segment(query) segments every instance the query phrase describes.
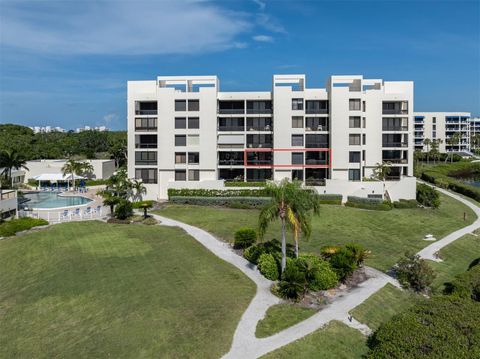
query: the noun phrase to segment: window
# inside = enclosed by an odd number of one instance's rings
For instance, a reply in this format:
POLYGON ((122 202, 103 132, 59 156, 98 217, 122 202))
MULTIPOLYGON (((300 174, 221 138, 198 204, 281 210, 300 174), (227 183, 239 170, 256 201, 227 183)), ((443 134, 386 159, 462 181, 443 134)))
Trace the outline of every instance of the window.
POLYGON ((326 100, 307 100, 305 101, 305 105, 306 113, 309 114, 315 114, 328 113, 328 101, 326 100))
POLYGON ((199 118, 197 117, 189 117, 188 120, 188 128, 191 129, 199 129, 199 118))
POLYGON ((273 146, 273 136, 270 134, 247 134, 247 146, 249 147, 262 148, 260 147, 267 148, 272 148, 273 146))
POLYGON ((186 127, 186 118, 184 117, 176 117, 175 120, 175 129, 185 129, 186 127))
POLYGON ((175 100, 175 111, 186 111, 186 100, 175 100))
POLYGON ((199 144, 199 135, 188 135, 187 144, 189 146, 198 146, 199 144))
POLYGON ((292 110, 303 110, 303 99, 294 98, 293 100, 292 98, 292 110))
POLYGON ((301 116, 293 116, 292 119, 292 128, 303 128, 303 117, 301 116))
POLYGON ((157 148, 157 135, 135 135, 135 148, 157 148))
POLYGON ((436 123, 436 117, 432 117, 433 124, 434 123, 436 123))
POLYGON ((298 164, 303 165, 304 161, 303 162, 304 154, 301 152, 292 152, 292 164, 298 164))
POLYGON ((408 118, 406 117, 383 117, 382 122, 382 127, 383 131, 407 131, 408 129, 408 118))
POLYGON ((188 111, 199 111, 199 100, 188 100, 188 111))
POLYGON ((350 134, 349 137, 349 145, 360 145, 360 134, 350 134))
POLYGON ((306 124, 306 131, 328 131, 328 117, 306 117, 305 126, 306 124))
POLYGON ((349 99, 349 110, 352 111, 360 111, 361 109, 361 100, 359 99, 349 99))
POLYGON ((155 118, 136 118, 135 121, 135 130, 138 131, 156 131, 157 129, 157 119, 155 118))
POLYGON ((366 151, 364 150, 362 150, 362 157, 363 161, 366 161, 366 151))
POLYGON ((362 119, 362 127, 365 128, 366 128, 366 119, 364 116, 362 119))
POLYGON ((138 115, 156 115, 157 113, 157 106, 158 106, 157 102, 149 101, 146 102, 142 101, 136 101, 135 104, 135 114, 138 115))
POLYGON ((175 170, 175 181, 186 181, 186 170, 175 170))
POLYGON ((298 170, 292 170, 292 180, 298 180, 303 181, 303 170, 300 170, 296 169, 298 170))
POLYGON ((188 170, 188 180, 191 181, 199 181, 199 175, 200 171, 198 170, 190 170, 192 169, 188 170))
POLYGON ((272 131, 273 129, 273 125, 272 120, 271 118, 261 117, 257 117, 253 118, 247 118, 247 130, 268 131, 272 131))
POLYGON ((136 151, 135 154, 135 164, 138 165, 157 165, 157 152, 151 151, 136 151))
POLYGON ((292 139, 291 144, 293 146, 303 146, 303 135, 292 135, 292 139))
POLYGON ((349 154, 349 162, 352 163, 360 163, 360 151, 350 151, 349 154))
POLYGON ((362 101, 362 112, 366 112, 366 101, 362 101))
POLYGON ((198 164, 199 162, 199 152, 189 152, 188 155, 188 163, 191 164, 198 164))
POLYGON ((432 131, 432 138, 434 138, 435 140, 436 136, 436 131, 432 131))
POLYGON ((143 183, 147 184, 156 183, 157 183, 157 170, 154 168, 143 168, 141 169, 135 169, 135 178, 137 179, 141 179, 143 183))
POLYGON ((175 146, 186 146, 186 135, 175 135, 175 146))
POLYGON ((366 145, 366 134, 362 134, 362 144, 365 145, 366 145))
POLYGON ((358 169, 349 169, 348 176, 350 181, 360 181, 360 170, 358 169))
POLYGON ((350 116, 349 119, 349 128, 360 128, 361 122, 361 117, 357 116, 350 116))
POLYGON ((175 164, 185 164, 186 162, 186 153, 184 152, 176 152, 175 155, 175 164))
POLYGON ((329 135, 327 134, 308 134, 307 133, 305 143, 306 141, 306 148, 328 148, 329 146, 329 135))
POLYGON ((265 100, 261 101, 255 100, 257 101, 247 101, 247 114, 267 114, 272 113, 272 101, 270 100, 265 100))

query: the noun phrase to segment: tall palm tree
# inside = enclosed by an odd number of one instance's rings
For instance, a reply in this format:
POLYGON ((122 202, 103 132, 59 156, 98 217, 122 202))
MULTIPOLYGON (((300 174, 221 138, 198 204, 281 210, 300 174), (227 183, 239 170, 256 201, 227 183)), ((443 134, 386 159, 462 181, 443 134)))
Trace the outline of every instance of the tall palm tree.
POLYGON ((71 176, 72 184, 72 188, 75 187, 75 176, 77 175, 81 175, 84 167, 84 163, 76 161, 72 159, 69 159, 64 165, 61 169, 64 176, 70 175, 71 176))
POLYGON ((3 150, 0 155, 0 167, 5 167, 5 173, 9 179, 13 188, 13 180, 12 173, 13 169, 17 170, 22 168, 28 170, 28 168, 26 165, 26 159, 16 151, 12 150, 3 150))
POLYGON ((142 201, 142 196, 146 194, 147 192, 147 190, 142 181, 141 181, 134 179, 131 185, 133 191, 135 192, 134 197, 135 200, 142 201))
POLYGON ((388 176, 391 172, 392 163, 388 161, 384 161, 381 163, 377 163, 375 168, 373 170, 373 177, 381 181, 385 181, 388 176))
POLYGON ((107 190, 111 191, 114 195, 119 196, 127 200, 131 195, 132 191, 132 182, 128 178, 127 172, 125 168, 121 168, 115 173, 107 180, 107 190))
POLYGON ((311 213, 318 214, 320 209, 318 196, 314 191, 301 188, 301 182, 297 181, 290 182, 287 178, 277 184, 273 183, 268 184, 265 188, 266 193, 271 197, 271 202, 262 209, 259 216, 259 234, 262 239, 269 225, 269 224, 278 219, 281 221, 282 249, 282 261, 281 266, 282 274, 286 266, 286 233, 287 227, 292 231, 295 242, 295 252, 298 257, 298 243, 299 235, 302 234, 307 240, 311 234, 311 213))
POLYGON ((447 139, 447 144, 448 144, 452 147, 450 152, 447 156, 446 160, 444 161, 447 162, 448 160, 449 155, 452 163, 453 161, 453 147, 459 145, 459 144, 461 140, 461 135, 459 132, 455 132, 451 137, 447 139))
POLYGON ((429 157, 430 147, 432 143, 431 139, 427 138, 425 138, 423 142, 423 143, 427 148, 426 154, 427 160, 427 165, 429 162, 429 157))
POLYGON ((80 175, 90 178, 94 171, 93 165, 91 163, 87 162, 83 162, 81 167, 81 171, 80 175))

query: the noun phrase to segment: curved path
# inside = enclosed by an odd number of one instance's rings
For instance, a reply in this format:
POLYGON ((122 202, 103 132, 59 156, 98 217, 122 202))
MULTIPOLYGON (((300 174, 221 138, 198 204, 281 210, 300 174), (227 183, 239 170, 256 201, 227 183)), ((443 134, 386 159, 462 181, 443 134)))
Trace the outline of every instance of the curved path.
MULTIPOLYGON (((369 279, 345 293, 335 298, 333 302, 312 316, 297 324, 266 338, 256 338, 255 333, 257 324, 259 320, 263 319, 268 308, 273 305, 283 302, 269 291, 273 282, 268 280, 262 276, 256 267, 234 252, 228 244, 217 239, 209 233, 199 228, 161 216, 153 214, 156 219, 161 221, 161 225, 180 227, 217 256, 235 266, 256 283, 257 291, 255 296, 244 313, 236 329, 231 348, 224 358, 257 358, 267 353, 286 345, 307 335, 321 328, 333 320, 338 320, 368 335, 371 329, 353 319, 349 320, 349 312, 382 288, 388 283, 400 287, 396 280, 384 273, 366 266, 366 272, 369 279)), ((479 228, 480 228, 480 208, 462 197, 445 190, 432 186, 441 192, 460 201, 472 209, 477 216, 477 220, 472 224, 454 232, 422 249, 418 254, 423 258, 436 261, 440 261, 436 256, 437 251, 463 236, 479 228)))

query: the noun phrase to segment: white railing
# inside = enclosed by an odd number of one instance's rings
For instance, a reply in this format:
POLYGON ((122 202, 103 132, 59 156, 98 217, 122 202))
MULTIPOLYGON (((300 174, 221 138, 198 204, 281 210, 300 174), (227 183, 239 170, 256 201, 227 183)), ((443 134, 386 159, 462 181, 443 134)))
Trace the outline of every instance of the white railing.
POLYGON ((51 223, 55 223, 86 220, 93 219, 100 219, 108 214, 109 210, 103 207, 96 207, 98 208, 93 208, 69 210, 60 211, 36 210, 19 210, 17 215, 21 218, 24 217, 39 218, 44 219, 51 223))

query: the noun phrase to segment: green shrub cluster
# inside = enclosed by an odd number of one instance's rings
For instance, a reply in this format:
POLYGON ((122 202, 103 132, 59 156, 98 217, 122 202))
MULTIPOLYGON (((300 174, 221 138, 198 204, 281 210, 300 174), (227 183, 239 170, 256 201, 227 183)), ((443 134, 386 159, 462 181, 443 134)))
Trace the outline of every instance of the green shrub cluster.
POLYGON ((91 186, 106 185, 108 181, 107 179, 85 179, 84 182, 86 186, 91 186))
MULTIPOLYGON (((427 155, 429 161, 432 162, 433 158, 432 154, 430 154, 426 152, 415 151, 414 153, 415 157, 415 160, 426 162, 427 160, 427 155)), ((442 153, 437 153, 436 156, 436 161, 441 162, 442 162, 446 161, 448 156, 448 161, 452 161, 452 154, 442 153)), ((453 155, 453 162, 458 162, 462 161, 462 157, 460 155, 454 154, 453 155)))
POLYGON ((154 201, 152 200, 145 200, 143 201, 133 202, 132 205, 134 209, 138 209, 143 208, 144 205, 147 205, 149 209, 150 208, 153 207, 154 201))
POLYGON ((19 232, 33 228, 39 226, 48 225, 48 221, 41 219, 26 217, 23 218, 7 220, 0 224, 0 237, 5 237, 12 236, 19 232))
POLYGON ((339 194, 319 194, 318 196, 320 204, 326 204, 341 205, 343 196, 339 194))
POLYGON ((264 187, 266 186, 266 182, 255 182, 235 181, 225 181, 224 183, 225 187, 264 187))
POLYGON ((169 199, 170 202, 178 204, 187 204, 205 206, 223 206, 233 208, 256 208, 261 207, 270 202, 270 198, 262 197, 209 197, 171 196, 169 199))
POLYGON ((142 222, 143 224, 148 225, 155 225, 159 222, 154 218, 152 217, 149 217, 145 218, 142 222))
MULTIPOLYGON (((244 252, 244 257, 249 261, 254 264, 258 264, 258 258, 264 253, 268 253, 273 255, 277 262, 280 270, 281 260, 281 242, 273 238, 272 240, 265 242, 255 244, 247 248, 244 252)), ((295 254, 293 245, 287 242, 287 258, 294 258, 295 254)))
POLYGON ((230 197, 265 197, 266 195, 265 189, 228 189, 224 190, 212 189, 168 189, 168 195, 169 199, 172 197, 230 197))
POLYGON ((125 220, 133 215, 133 207, 131 202, 127 200, 122 199, 117 205, 114 212, 115 213, 115 217, 120 220, 125 220))
POLYGON ((418 206, 418 204, 416 200, 415 199, 409 200, 401 199, 398 201, 393 202, 393 207, 397 209, 406 209, 417 208, 418 206))
POLYGON ((417 202, 422 205, 427 207, 438 208, 440 204, 440 198, 439 194, 435 189, 428 185, 424 184, 417 184, 416 195, 417 202))
POLYGON ((480 264, 476 264, 468 269, 468 271, 459 275, 457 275, 453 281, 445 284, 444 294, 452 295, 460 298, 473 300, 480 303, 480 264))
POLYGON ((411 289, 417 292, 422 292, 427 290, 435 278, 436 274, 426 260, 422 259, 418 256, 407 252, 403 258, 398 263, 395 267, 397 278, 401 285, 405 288, 411 289))
POLYGON ((237 249, 242 249, 247 248, 251 246, 256 243, 257 234, 255 230, 249 227, 243 227, 245 228, 241 228, 234 233, 234 248, 237 249))
POLYGON ((345 205, 350 207, 357 208, 373 210, 389 211, 393 207, 391 202, 387 201, 377 198, 368 198, 352 196, 348 196, 345 205))
POLYGON ((262 253, 258 259, 258 263, 257 266, 260 272, 266 278, 270 280, 277 280, 279 277, 279 271, 277 263, 273 255, 269 253, 262 253))

